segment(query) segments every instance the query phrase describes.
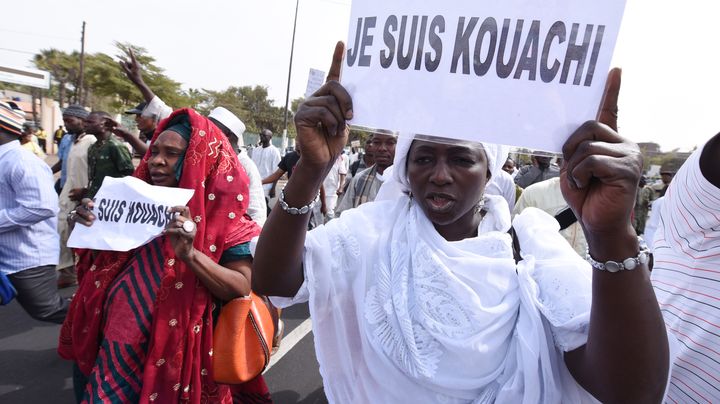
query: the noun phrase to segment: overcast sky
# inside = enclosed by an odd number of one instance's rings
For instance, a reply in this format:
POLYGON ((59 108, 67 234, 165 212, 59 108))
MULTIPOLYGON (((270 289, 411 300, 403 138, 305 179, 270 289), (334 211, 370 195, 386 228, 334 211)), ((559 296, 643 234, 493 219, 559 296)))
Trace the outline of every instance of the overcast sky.
MULTIPOLYGON (((232 85, 268 85, 270 96, 278 106, 284 105, 295 4, 294 0, 263 0, 149 1, 127 0, 120 2, 81 0, 34 0, 29 2, 11 2, 8 14, 24 17, 4 19, 0 32, 0 65, 31 67, 30 58, 41 49, 53 47, 67 51, 78 50, 82 21, 86 20, 86 51, 114 54, 113 41, 122 41, 145 47, 170 77, 182 83, 184 88, 202 88, 220 90, 232 85)), ((717 20, 720 15, 720 4, 716 0, 652 1, 628 0, 613 64, 623 68, 623 84, 620 101, 620 133, 636 141, 656 141, 666 150, 677 148, 688 150, 720 131, 720 83, 717 20)), ((335 41, 347 39, 350 0, 300 0, 290 94, 291 100, 304 94, 310 67, 327 71, 335 41)))

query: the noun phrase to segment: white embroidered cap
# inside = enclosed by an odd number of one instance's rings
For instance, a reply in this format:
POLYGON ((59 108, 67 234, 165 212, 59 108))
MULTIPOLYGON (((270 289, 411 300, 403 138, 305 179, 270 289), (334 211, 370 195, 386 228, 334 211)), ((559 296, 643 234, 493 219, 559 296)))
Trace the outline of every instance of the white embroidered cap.
POLYGON ((238 138, 238 146, 244 146, 244 142, 242 136, 246 129, 246 125, 234 114, 230 111, 223 107, 217 107, 211 111, 208 117, 216 120, 226 127, 235 134, 238 138))

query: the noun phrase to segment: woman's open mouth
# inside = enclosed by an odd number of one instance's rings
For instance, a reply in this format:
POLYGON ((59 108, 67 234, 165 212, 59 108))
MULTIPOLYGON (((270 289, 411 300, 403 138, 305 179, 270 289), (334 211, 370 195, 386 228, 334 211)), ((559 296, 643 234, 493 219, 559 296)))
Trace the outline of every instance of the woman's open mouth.
POLYGON ((455 199, 451 196, 446 194, 440 193, 431 193, 425 198, 428 202, 429 207, 435 212, 441 213, 449 210, 453 207, 455 203, 455 199))

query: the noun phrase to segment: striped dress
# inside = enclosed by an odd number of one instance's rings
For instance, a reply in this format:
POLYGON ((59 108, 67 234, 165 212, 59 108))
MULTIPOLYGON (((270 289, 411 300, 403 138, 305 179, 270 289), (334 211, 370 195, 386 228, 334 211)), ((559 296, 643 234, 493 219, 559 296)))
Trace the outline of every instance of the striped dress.
MULTIPOLYGON (((86 382, 82 401, 89 403, 135 403, 140 401, 143 370, 146 366, 148 349, 151 338, 153 316, 157 291, 160 289, 163 267, 162 237, 156 239, 137 250, 134 256, 117 276, 108 290, 108 295, 103 312, 103 337, 95 365, 86 382)), ((231 391, 234 403, 272 403, 264 378, 260 376, 254 380, 244 384, 232 386, 231 391)), ((221 264, 250 256, 249 242, 227 249, 220 260, 221 264)), ((156 363, 155 366, 174 366, 170 363, 165 364, 156 363)))
POLYGON ((103 331, 104 336, 94 369, 89 377, 84 399, 93 403, 107 402, 116 403, 130 403, 139 401, 143 369, 145 364, 152 322, 152 316, 156 293, 160 286, 163 264, 162 244, 159 237, 140 249, 122 272, 118 276, 109 290, 103 315, 106 322, 103 331))
POLYGON ((673 365, 666 403, 720 403, 720 190, 707 181, 700 171, 699 161, 702 148, 699 149, 686 162, 676 175, 666 194, 660 214, 660 222, 654 240, 655 265, 652 274, 652 281, 666 324, 679 340, 679 353, 673 365))

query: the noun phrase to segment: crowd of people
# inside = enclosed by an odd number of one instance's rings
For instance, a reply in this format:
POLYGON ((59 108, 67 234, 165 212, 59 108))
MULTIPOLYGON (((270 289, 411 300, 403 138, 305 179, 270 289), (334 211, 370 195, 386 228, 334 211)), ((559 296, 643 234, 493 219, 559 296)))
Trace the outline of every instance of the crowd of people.
MULTIPOLYGON (((353 100, 339 81, 343 45, 337 45, 327 83, 298 107, 296 149, 283 154, 272 142, 273 132, 264 128, 252 152, 243 145, 244 122, 223 106, 204 116, 189 108, 173 110, 144 83, 141 67, 132 55, 119 66, 143 96, 143 102, 125 113, 135 116, 138 134, 118 124, 109 113, 71 104, 63 109, 63 125, 51 136, 25 123, 24 113, 11 103, 0 103, 0 280, 14 286, 18 303, 32 318, 61 325, 58 353, 72 362, 76 402, 273 402, 262 376, 237 386, 219 383, 213 379, 213 326, 224 303, 255 293, 268 297, 271 311, 309 302, 318 359, 328 401, 338 403, 395 402, 497 403, 713 401, 720 398, 720 339, 717 335, 720 265, 720 134, 714 136, 677 170, 662 170, 662 184, 648 185, 638 147, 616 132, 620 71, 611 70, 598 116, 569 135, 561 155, 534 154, 529 165, 518 167, 505 146, 381 130, 365 133, 363 147, 347 147, 353 100), (132 176, 153 185, 192 189, 195 193, 186 206, 173 207, 174 216, 161 236, 134 250, 123 252, 70 249, 66 243, 74 227, 94 225, 94 198, 106 177, 132 176), (48 142, 57 144, 58 162, 51 167, 44 160, 48 142), (62 298, 57 289, 78 286, 72 299, 62 298)), ((274 347, 281 343, 282 319, 277 320, 274 347)))

